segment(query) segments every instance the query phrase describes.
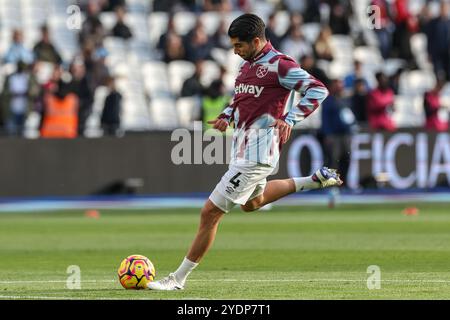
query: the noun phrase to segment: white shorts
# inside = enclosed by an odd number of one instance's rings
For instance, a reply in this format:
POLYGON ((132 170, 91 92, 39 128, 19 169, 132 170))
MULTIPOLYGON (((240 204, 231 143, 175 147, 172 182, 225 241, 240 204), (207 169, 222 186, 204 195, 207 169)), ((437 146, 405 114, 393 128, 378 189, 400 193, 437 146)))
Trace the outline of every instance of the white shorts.
POLYGON ((229 212, 236 204, 243 205, 248 202, 247 201, 257 197, 263 193, 267 182, 266 178, 273 172, 274 168, 267 165, 256 164, 254 165, 230 165, 228 170, 224 175, 211 194, 209 198, 218 208, 225 212, 229 212))

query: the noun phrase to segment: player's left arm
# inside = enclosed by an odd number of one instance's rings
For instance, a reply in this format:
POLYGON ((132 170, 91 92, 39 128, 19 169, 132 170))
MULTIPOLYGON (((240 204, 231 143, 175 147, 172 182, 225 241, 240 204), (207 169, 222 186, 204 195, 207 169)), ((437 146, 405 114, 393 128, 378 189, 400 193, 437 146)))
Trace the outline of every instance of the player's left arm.
POLYGON ((302 69, 292 58, 286 56, 279 59, 278 70, 278 76, 280 85, 290 90, 294 90, 301 93, 302 97, 300 101, 297 105, 292 107, 290 111, 285 116, 284 121, 291 127, 308 117, 312 112, 318 108, 328 95, 328 91, 324 84, 315 78, 306 71, 302 69))

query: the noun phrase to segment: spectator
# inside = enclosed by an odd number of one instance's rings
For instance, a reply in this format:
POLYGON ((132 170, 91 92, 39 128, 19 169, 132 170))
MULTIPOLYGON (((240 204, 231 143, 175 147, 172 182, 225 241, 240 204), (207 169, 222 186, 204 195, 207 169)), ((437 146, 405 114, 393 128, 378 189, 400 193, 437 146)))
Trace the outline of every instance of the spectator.
POLYGON ((437 76, 443 71, 446 75, 446 79, 450 81, 450 29, 449 6, 448 2, 442 1, 440 3, 440 15, 427 23, 424 26, 427 39, 427 51, 434 68, 435 75, 437 76))
POLYGON ((322 105, 322 123, 320 131, 322 135, 325 157, 325 162, 327 166, 337 168, 343 178, 345 182, 348 169, 351 140, 351 134, 355 129, 355 118, 349 107, 348 102, 343 96, 343 84, 341 80, 331 80, 329 87, 330 94, 325 100, 322 105))
POLYGON ((203 69, 203 62, 202 60, 198 60, 195 64, 195 72, 192 77, 189 78, 184 81, 181 91, 181 95, 182 97, 193 96, 197 96, 199 97, 203 95, 205 90, 204 89, 203 85, 201 83, 201 77, 204 70, 203 69))
POLYGON ((33 50, 36 61, 41 61, 53 63, 58 65, 62 63, 62 59, 60 55, 57 50, 51 42, 50 39, 48 27, 45 25, 41 27, 41 39, 35 46, 33 50))
POLYGON ((168 12, 166 13, 173 12, 183 9, 179 2, 179 0, 156 0, 152 1, 152 11, 155 12, 168 12))
POLYGON ((169 37, 169 35, 173 34, 178 35, 175 28, 174 17, 174 15, 169 15, 168 19, 167 28, 166 32, 161 34, 161 35, 158 42, 157 47, 159 50, 164 51, 166 47, 167 42, 169 37))
POLYGON ((167 63, 171 62, 171 61, 184 59, 186 54, 185 53, 186 51, 181 37, 175 33, 169 33, 167 36, 167 41, 166 39, 163 55, 163 61, 167 63))
POLYGON ((437 79, 435 87, 431 90, 424 93, 424 107, 426 118, 426 122, 425 127, 427 130, 443 132, 441 131, 447 131, 449 127, 448 121, 444 121, 439 118, 439 110, 441 110, 442 106, 440 99, 440 93, 446 82, 445 79, 445 75, 441 74, 437 79))
POLYGON ((306 8, 304 12, 303 11, 304 18, 304 22, 307 23, 320 23, 321 21, 321 15, 320 10, 321 0, 306 0, 306 8))
POLYGON ((372 0, 371 5, 379 8, 379 18, 377 21, 380 25, 373 29, 378 40, 378 44, 381 54, 384 59, 388 59, 391 53, 392 41, 392 34, 394 27, 392 20, 392 15, 391 11, 390 6, 387 0, 372 0))
POLYGON ((225 12, 229 12, 232 10, 232 6, 230 0, 204 0, 203 9, 205 11, 214 11, 225 12))
POLYGON ((71 84, 70 82, 71 91, 77 95, 79 101, 78 116, 78 122, 77 131, 79 136, 83 136, 85 128, 86 121, 90 115, 92 111, 92 107, 94 100, 94 94, 90 87, 84 63, 78 59, 74 61, 71 65, 69 70, 72 77, 71 84))
POLYGON ((288 55, 292 57, 298 62, 303 56, 307 55, 311 55, 313 52, 311 45, 305 40, 300 28, 292 28, 289 35, 281 42, 280 52, 281 51, 288 55))
POLYGON ((355 59, 354 62, 354 68, 353 72, 344 77, 344 87, 345 91, 351 93, 355 86, 355 83, 354 83, 356 79, 362 79, 364 82, 365 87, 366 91, 370 90, 370 87, 368 82, 364 75, 361 61, 355 59))
POLYGON ((331 45, 331 37, 332 33, 330 27, 325 25, 326 26, 323 26, 313 46, 315 58, 318 59, 330 61, 334 60, 333 59, 333 55, 331 45))
POLYGON ((407 64, 410 69, 416 69, 417 67, 414 56, 413 56, 410 43, 411 35, 418 31, 418 19, 409 12, 408 5, 408 0, 396 0, 394 4, 395 6, 395 27, 393 35, 393 49, 394 53, 393 56, 406 60, 407 64))
POLYGON ((69 84, 60 79, 50 92, 46 93, 44 97, 44 117, 42 122, 41 133, 41 138, 73 138, 77 137, 77 129, 78 99, 75 93, 71 93, 69 84))
POLYGON ((266 29, 266 38, 270 41, 272 45, 275 49, 279 49, 281 46, 281 42, 282 38, 278 35, 277 35, 275 31, 276 25, 276 21, 275 19, 276 15, 274 11, 269 17, 268 22, 266 29))
POLYGON ((352 15, 352 8, 351 4, 349 0, 328 0, 330 7, 330 11, 329 24, 333 34, 337 34, 348 35, 350 34, 350 26, 349 22, 352 15))
POLYGON ((101 125, 103 129, 105 135, 117 135, 120 128, 120 121, 122 109, 122 96, 117 90, 115 86, 115 80, 112 76, 107 79, 107 84, 109 91, 109 93, 105 100, 103 109, 101 117, 101 125))
POLYGON ((117 21, 115 25, 112 30, 112 36, 122 38, 126 40, 127 40, 133 37, 132 33, 130 29, 126 24, 124 20, 125 16, 125 8, 121 6, 116 6, 115 10, 117 21))
POLYGON ((26 64, 20 60, 17 65, 17 70, 6 78, 2 93, 3 117, 6 123, 6 130, 8 135, 15 136, 21 135, 22 133, 26 118, 31 108, 33 101, 30 92, 31 76, 26 64))
POLYGON ((23 45, 23 34, 21 30, 17 29, 13 31, 12 40, 12 45, 8 50, 4 57, 4 62, 7 63, 16 64, 20 62, 20 61, 28 65, 34 62, 33 53, 23 45))
POLYGON ((288 12, 297 12, 299 13, 304 12, 305 8, 306 8, 305 3, 305 1, 291 0, 282 0, 284 6, 288 12))
POLYGON ((202 8, 202 4, 200 1, 196 0, 179 0, 180 2, 181 7, 181 11, 190 11, 199 14, 203 12, 202 8))
POLYGON ((398 95, 399 93, 400 78, 402 73, 403 73, 404 69, 403 67, 399 67, 393 75, 389 76, 389 86, 393 91, 395 95, 398 95))
POLYGON ((205 130, 213 127, 209 124, 206 122, 208 121, 216 119, 218 115, 222 113, 223 109, 227 106, 231 98, 225 94, 225 90, 224 85, 221 79, 217 79, 212 82, 210 86, 206 91, 206 93, 202 100, 201 117, 203 123, 203 127, 205 130))
POLYGON ((324 84, 327 86, 328 85, 330 81, 328 77, 325 72, 316 65, 314 57, 310 55, 306 55, 301 58, 300 63, 301 68, 303 69, 319 80, 324 84))
POLYGON ((186 52, 185 59, 194 62, 198 60, 204 60, 210 58, 210 54, 213 47, 213 41, 209 37, 200 18, 198 18, 195 27, 188 33, 184 39, 184 45, 186 52))
POLYGON ((368 88, 364 79, 358 78, 354 80, 354 86, 353 93, 351 97, 351 109, 355 117, 357 124, 362 127, 367 127, 367 102, 368 88))
POLYGON ((281 38, 283 40, 288 37, 291 33, 293 29, 297 29, 301 30, 301 28, 303 24, 303 17, 301 13, 296 11, 291 11, 291 13, 289 17, 290 22, 289 23, 289 27, 281 38))
POLYGON ((378 83, 378 87, 370 92, 367 99, 367 113, 369 125, 371 129, 376 130, 380 130, 395 131, 396 127, 394 122, 391 116, 393 112, 394 108, 394 94, 393 90, 389 86, 388 79, 386 75, 381 72, 376 73, 376 78, 378 83))
POLYGON ((215 48, 219 48, 227 50, 231 48, 231 46, 229 38, 227 32, 228 25, 225 19, 222 19, 220 23, 218 28, 212 37, 213 45, 215 48))
POLYGON ((104 12, 112 12, 116 10, 119 7, 125 8, 126 4, 126 0, 106 0, 108 1, 103 1, 106 2, 102 5, 102 9, 100 9, 104 12))
POLYGON ((109 69, 106 64, 106 57, 109 55, 106 49, 102 47, 98 47, 94 52, 93 58, 94 62, 92 70, 88 70, 88 76, 91 81, 91 89, 94 93, 97 87, 106 85, 106 81, 110 75, 109 69))
POLYGON ((106 33, 104 28, 99 17, 100 9, 99 3, 94 0, 89 0, 87 8, 87 15, 82 25, 82 28, 79 34, 79 37, 81 46, 84 46, 87 41, 92 41, 95 45, 99 45, 102 43, 106 33))

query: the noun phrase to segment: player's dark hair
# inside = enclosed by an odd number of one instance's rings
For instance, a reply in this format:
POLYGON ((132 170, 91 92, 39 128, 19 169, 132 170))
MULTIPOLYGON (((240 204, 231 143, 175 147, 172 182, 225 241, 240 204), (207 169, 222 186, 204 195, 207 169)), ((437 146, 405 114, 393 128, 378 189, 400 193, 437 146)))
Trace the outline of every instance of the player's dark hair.
POLYGON ((228 31, 228 36, 232 38, 237 38, 241 41, 250 42, 257 37, 261 39, 265 39, 265 24, 261 18, 254 14, 243 14, 234 20, 231 24, 228 31))

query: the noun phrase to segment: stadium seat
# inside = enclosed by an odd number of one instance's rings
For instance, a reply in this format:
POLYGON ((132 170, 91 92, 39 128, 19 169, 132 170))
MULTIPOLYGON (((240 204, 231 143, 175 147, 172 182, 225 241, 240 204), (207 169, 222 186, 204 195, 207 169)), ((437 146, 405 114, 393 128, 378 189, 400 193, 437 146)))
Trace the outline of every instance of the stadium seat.
POLYGON ((127 46, 125 40, 121 38, 114 37, 108 36, 110 37, 105 37, 103 41, 104 48, 107 50, 109 55, 112 56, 116 56, 124 58, 126 55, 128 51, 127 50, 127 46))
POLYGON ((184 81, 193 75, 195 71, 195 67, 193 63, 188 61, 179 60, 175 60, 168 64, 168 72, 170 87, 172 92, 176 97, 180 94, 184 81))
POLYGON ((111 30, 115 25, 117 21, 116 14, 113 12, 101 12, 99 16, 101 22, 105 30, 111 30))
POLYGON ((420 14, 423 7, 426 3, 426 1, 424 0, 409 0, 408 3, 408 8, 411 14, 415 16, 420 14))
POLYGON ((425 115, 423 107, 423 99, 422 95, 412 95, 408 96, 404 95, 400 95, 395 97, 394 108, 395 108, 393 116, 394 120, 398 127, 423 127, 425 123, 425 115))
POLYGON ((427 90, 432 89, 435 85, 436 80, 434 75, 432 71, 416 70, 411 71, 407 71, 402 73, 400 77, 399 84, 399 93, 404 95, 419 94, 423 94, 427 90))
POLYGON ((39 26, 34 26, 30 25, 26 24, 28 25, 24 25, 22 30, 23 30, 24 41, 23 42, 26 48, 33 49, 34 45, 39 41, 41 40, 41 32, 39 26))
POLYGON ((150 100, 150 113, 151 123, 153 124, 153 128, 161 130, 168 130, 176 128, 179 126, 178 117, 176 106, 174 99, 168 98, 158 98, 150 100))
POLYGON ((24 26, 26 26, 38 28, 42 25, 46 23, 46 20, 49 15, 51 10, 53 10, 52 6, 45 0, 44 1, 40 0, 35 1, 33 0, 22 0, 21 5, 22 21, 24 26))
POLYGON ((214 80, 219 78, 220 76, 220 69, 219 65, 215 62, 211 60, 206 60, 205 59, 203 68, 205 71, 202 75, 200 80, 203 86, 208 87, 211 83, 214 80))
POLYGON ((332 35, 331 38, 331 43, 330 43, 333 55, 336 59, 341 60, 350 60, 352 56, 353 52, 353 41, 351 37, 350 36, 340 35, 332 35))
POLYGON ((103 86, 99 86, 95 91, 94 96, 94 100, 91 113, 86 121, 85 127, 84 136, 93 138, 94 137, 98 137, 102 135, 102 131, 100 127, 100 120, 104 105, 104 102, 108 93, 108 88, 103 86))
POLYGON ((418 65, 421 69, 427 70, 431 70, 432 69, 432 65, 428 59, 427 46, 427 38, 425 34, 423 33, 416 33, 411 36, 410 41, 411 49, 414 56, 418 65))
POLYGON ((406 66, 406 61, 402 59, 390 58, 391 59, 386 59, 383 64, 383 71, 386 75, 390 76, 396 73, 398 69, 399 69, 406 66))
POLYGON ((220 13, 215 11, 209 11, 201 14, 201 19, 204 25, 206 33, 211 36, 212 35, 216 32, 221 22, 222 17, 220 13))
POLYGON ((380 53, 378 48, 374 47, 364 46, 359 46, 354 49, 353 54, 354 59, 361 61, 366 67, 374 71, 377 71, 382 69, 383 65, 383 59, 380 53))
POLYGON ((149 39, 151 44, 154 49, 157 45, 162 34, 166 33, 167 29, 168 20, 168 14, 165 12, 153 12, 149 15, 148 20, 148 29, 149 39))
POLYGON ((135 12, 140 13, 148 14, 150 11, 150 7, 153 1, 145 0, 127 0, 126 3, 127 7, 127 11, 133 13, 135 12))
POLYGON ((345 62, 346 61, 334 61, 329 64, 328 73, 330 78, 337 79, 343 79, 345 76, 353 71, 353 63, 349 61, 345 62))
POLYGON ((269 16, 274 10, 275 4, 273 1, 261 0, 254 0, 252 6, 252 12, 257 15, 261 17, 266 22, 269 16))
POLYGON ((25 138, 31 139, 35 139, 39 137, 40 136, 39 127, 41 116, 38 112, 34 111, 33 111, 28 114, 28 115, 25 122, 23 134, 25 138))
POLYGON ((316 40, 320 32, 321 28, 321 27, 320 23, 305 23, 307 24, 303 24, 301 28, 303 34, 306 40, 311 44, 313 44, 316 40))
POLYGON ((199 120, 200 116, 201 108, 201 100, 196 97, 185 97, 177 99, 176 104, 176 109, 178 116, 179 120, 179 124, 183 127, 191 129, 193 128, 193 121, 199 120))
POLYGON ((441 102, 444 107, 445 108, 447 113, 450 112, 450 82, 447 82, 445 86, 443 88, 440 95, 441 102))
POLYGON ((185 11, 181 11, 174 14, 174 23, 176 32, 180 35, 186 35, 194 26, 196 22, 197 18, 195 14, 191 12, 185 11))
POLYGON ((213 48, 211 51, 211 55, 214 60, 220 65, 226 66, 227 64, 227 57, 228 51, 224 49, 220 48, 213 48))
POLYGON ((233 49, 229 49, 227 53, 227 60, 226 64, 227 68, 227 71, 235 76, 237 76, 239 69, 239 67, 244 60, 238 55, 234 54, 233 49))
POLYGON ((14 1, 0 0, 0 20, 2 28, 14 29, 15 28, 22 28, 22 19, 21 6, 19 1, 14 1))
POLYGON ((147 15, 143 13, 128 13, 125 18, 125 22, 130 28, 133 35, 133 40, 141 42, 150 44, 150 39, 148 30, 149 30, 147 15))
POLYGON ((151 129, 151 115, 148 109, 147 103, 144 97, 137 96, 128 96, 130 97, 125 97, 123 102, 122 129, 126 131, 143 131, 151 129))
POLYGON ((53 63, 45 62, 39 62, 38 67, 37 65, 38 70, 37 75, 36 74, 38 83, 42 85, 48 82, 50 79, 53 73, 55 68, 53 63))
POLYGON ((144 64, 142 70, 145 88, 147 95, 152 98, 162 97, 166 97, 172 95, 169 83, 169 78, 167 70, 167 65, 163 62, 159 62, 155 61, 153 62, 148 62, 144 64))
POLYGON ((280 36, 284 35, 287 31, 289 27, 289 13, 286 11, 277 11, 275 14, 275 28, 274 32, 279 36, 280 36))

